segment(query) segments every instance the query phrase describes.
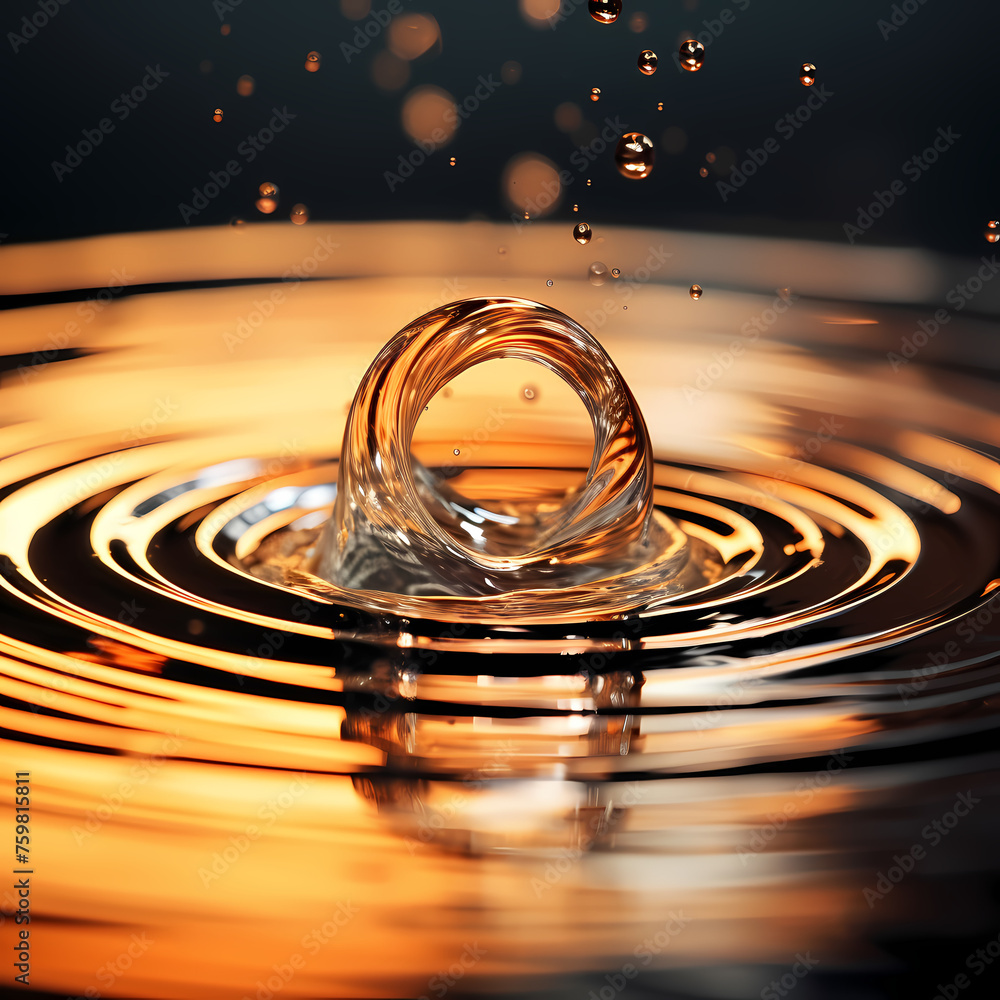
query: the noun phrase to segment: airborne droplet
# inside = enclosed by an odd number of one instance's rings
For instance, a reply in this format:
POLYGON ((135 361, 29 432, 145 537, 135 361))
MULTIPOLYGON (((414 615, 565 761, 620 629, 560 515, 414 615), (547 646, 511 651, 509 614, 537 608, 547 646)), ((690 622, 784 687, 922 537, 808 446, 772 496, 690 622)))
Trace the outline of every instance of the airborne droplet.
POLYGON ((663 102, 658 102, 657 109, 657 110, 662 112, 663 108, 663 102))
POLYGON ((612 276, 615 277, 619 277, 621 272, 619 268, 613 268, 611 272, 612 276))
POLYGON ((316 72, 319 70, 321 63, 320 53, 316 51, 310 51, 307 55, 305 63, 305 69, 309 72, 316 72))
POLYGON ((1000 221, 992 220, 987 222, 984 232, 984 236, 987 241, 993 243, 1000 241, 1000 221))
POLYGON ((522 394, 525 400, 530 401, 534 401, 537 395, 537 390, 531 385, 523 387, 522 394))
POLYGON ((701 286, 697 284, 693 284, 689 290, 690 297, 694 300, 700 299, 703 293, 703 290, 701 286))
POLYGON ((453 450, 453 454, 456 456, 460 455, 460 449, 456 448, 454 449, 453 450))
POLYGON ((590 242, 592 235, 591 227, 586 223, 581 222, 574 226, 573 232, 575 240, 580 244, 584 245, 590 242))
POLYGON ((277 186, 270 182, 265 181, 259 185, 258 192, 261 197, 268 198, 277 198, 279 193, 277 186))
POLYGON ((679 51, 681 65, 683 69, 693 72, 699 70, 703 64, 705 52, 705 48, 703 44, 694 39, 688 39, 681 44, 679 51))
POLYGON ((591 284, 597 286, 603 285, 607 279, 608 273, 608 267, 602 262, 597 261, 592 263, 589 267, 588 272, 588 279, 591 284))
POLYGON ((699 169, 699 174, 702 178, 706 178, 708 175, 708 169, 704 166, 699 169))
POLYGON ((213 115, 213 119, 216 123, 223 121, 223 110, 220 108, 215 108, 213 115))
POLYGON ((553 282, 554 283, 552 279, 547 279, 546 284, 546 285, 550 287, 553 286, 553 282))
POLYGON ((255 203, 257 209, 263 214, 271 214, 277 209, 277 202, 271 198, 258 198, 255 203))
POLYGON ((623 135, 618 142, 614 155, 617 168, 622 176, 632 179, 642 179, 648 177, 654 167, 655 153, 653 142, 645 135, 638 132, 631 132, 623 135))
POLYGON ((800 74, 799 78, 801 83, 805 86, 812 86, 816 78, 816 66, 811 63, 803 63, 800 69, 800 74))
POLYGON ((656 72, 657 66, 657 56, 652 50, 644 49, 639 55, 637 64, 640 71, 645 75, 652 75, 656 72))
POLYGON ((591 101, 596 102, 600 99, 601 93, 600 88, 595 87, 590 90, 590 97, 591 101))
POLYGON ((303 204, 300 203, 293 206, 290 216, 291 221, 295 224, 300 225, 305 224, 309 218, 308 208, 303 204))
POLYGON ((588 0, 588 9, 593 19, 603 24, 609 24, 616 21, 621 12, 622 6, 621 0, 588 0))
POLYGON ((454 167, 456 164, 456 157, 452 156, 449 161, 450 166, 454 167))

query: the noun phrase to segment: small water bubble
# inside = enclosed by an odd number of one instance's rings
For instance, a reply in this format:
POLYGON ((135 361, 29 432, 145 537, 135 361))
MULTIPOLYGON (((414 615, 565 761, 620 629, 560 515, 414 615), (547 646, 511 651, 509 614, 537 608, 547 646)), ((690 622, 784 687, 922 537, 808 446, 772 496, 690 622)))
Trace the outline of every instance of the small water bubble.
POLYGON ((258 186, 258 194, 263 198, 277 198, 279 193, 278 187, 272 183, 265 181, 258 186))
POLYGON ((554 283, 552 279, 547 279, 546 284, 547 286, 552 287, 554 283))
POLYGON ((591 179, 587 179, 586 184, 588 187, 592 186, 592 182, 591 179))
POLYGON ((991 220, 987 222, 984 232, 984 236, 987 241, 993 243, 1000 241, 1000 221, 991 220))
POLYGON ((453 448, 453 453, 456 457, 460 455, 460 449, 456 448, 454 450, 453 448))
POLYGON ((305 205, 300 203, 293 206, 290 216, 291 221, 295 224, 300 225, 304 224, 308 221, 309 217, 308 209, 305 205))
POLYGON ((504 246, 500 246, 499 245, 497 253, 501 255, 505 255, 507 252, 507 248, 504 246))
POLYGON ((708 176, 708 172, 707 168, 703 166, 699 170, 699 174, 702 178, 706 178, 708 176))
POLYGON ((599 286, 604 284, 607 278, 609 272, 607 266, 603 262, 597 261, 591 263, 588 270, 588 279, 592 285, 599 286))
POLYGON ((619 268, 613 268, 611 272, 612 276, 615 277, 619 277, 621 273, 619 268))
POLYGON ((230 225, 234 227, 241 227, 245 225, 245 221, 242 217, 235 216, 230 219, 230 225))
POLYGON ((653 168, 655 157, 654 145, 647 135, 637 132, 624 133, 617 144, 614 156, 616 165, 622 176, 632 179, 643 179, 649 176, 653 168))
POLYGON ((249 96, 253 94, 255 85, 254 77, 248 75, 242 75, 237 82, 237 91, 240 96, 249 96))
POLYGON ((316 72, 319 70, 321 63, 321 57, 319 52, 315 51, 310 51, 307 55, 305 63, 305 69, 309 72, 316 72))
POLYGON ((255 203, 256 208, 263 214, 271 214, 277 209, 277 202, 272 198, 258 198, 255 203))
POLYGON ((591 227, 586 223, 581 222, 574 226, 574 238, 579 244, 584 245, 590 242, 592 235, 591 227))
POLYGON ((450 166, 454 167, 455 166, 457 161, 455 156, 451 156, 449 162, 450 166))
POLYGON ((663 112, 663 102, 658 102, 657 107, 657 111, 663 112))
POLYGON ((522 390, 522 394, 525 400, 532 401, 536 399, 537 395, 537 391, 534 387, 529 385, 524 387, 522 390))
POLYGON ((712 152, 707 153, 705 158, 707 163, 711 164, 716 162, 716 154, 712 152))
POLYGON ((223 121, 223 110, 220 108, 215 108, 213 115, 213 119, 216 123, 223 121))
POLYGON ((578 204, 574 204, 572 207, 573 212, 578 212, 579 208, 578 209, 578 204))
POLYGON ((680 59, 682 68, 692 72, 700 70, 703 64, 705 52, 705 46, 695 39, 687 39, 681 45, 679 51, 680 59))
POLYGON ((697 300, 701 298, 703 294, 703 290, 701 286, 697 284, 694 284, 690 287, 689 292, 690 296, 693 300, 697 300))
POLYGON ((644 49, 639 55, 637 63, 640 72, 646 75, 652 75, 656 72, 658 60, 656 54, 652 50, 644 49))
POLYGON ((816 66, 811 63, 803 63, 800 69, 800 73, 799 78, 801 83, 805 86, 812 86, 816 78, 816 66))
POLYGON ((600 99, 601 93, 600 88, 595 87, 590 90, 590 98, 592 102, 596 102, 600 99))
POLYGON ((622 5, 621 0, 588 0, 588 9, 593 19, 603 24, 609 24, 615 22, 621 13, 622 5))

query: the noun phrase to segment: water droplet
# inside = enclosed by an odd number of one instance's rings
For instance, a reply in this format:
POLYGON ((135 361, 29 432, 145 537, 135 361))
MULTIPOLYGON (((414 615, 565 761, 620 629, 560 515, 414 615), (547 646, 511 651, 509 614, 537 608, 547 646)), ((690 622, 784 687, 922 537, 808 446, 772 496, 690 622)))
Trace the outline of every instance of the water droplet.
POLYGON ((607 278, 609 272, 607 266, 602 262, 597 261, 592 263, 589 267, 588 272, 588 279, 592 285, 599 286, 604 284, 607 278))
POLYGON ((612 276, 616 277, 620 276, 620 269, 617 268, 613 268, 611 272, 612 276))
POLYGON ((596 102, 600 99, 601 93, 600 88, 595 87, 590 90, 590 97, 591 101, 596 102))
POLYGON ((621 0, 588 0, 588 9, 593 19, 603 24, 609 24, 616 21, 621 12, 622 6, 621 0))
POLYGON ((591 227, 587 223, 581 222, 574 226, 573 234, 575 239, 580 245, 585 245, 590 242, 592 235, 591 227))
POLYGON ((708 176, 708 172, 707 168, 703 166, 699 170, 699 174, 702 178, 706 178, 708 176))
POLYGON ((780 298, 785 301, 789 301, 791 298, 791 289, 788 287, 782 287, 777 289, 777 293, 780 298))
POLYGON ((531 401, 535 400, 538 391, 531 385, 523 387, 522 394, 525 400, 531 401))
POLYGON ((234 227, 241 227, 245 225, 245 221, 242 217, 233 216, 230 221, 230 225, 234 227))
POLYGON ((579 208, 578 209, 578 204, 574 204, 572 207, 573 212, 578 212, 579 208))
POLYGON ((450 166, 454 167, 456 164, 456 157, 452 156, 449 161, 450 166))
POLYGON ((987 222, 984 232, 984 236, 988 242, 995 243, 1000 241, 1000 221, 992 220, 987 222))
POLYGON ((277 209, 277 202, 271 198, 258 198, 255 203, 256 208, 263 214, 271 214, 277 209))
POLYGON ((652 50, 644 49, 639 55, 637 64, 640 72, 646 75, 652 75, 656 72, 657 66, 657 56, 652 50))
POLYGON ((799 79, 804 86, 812 86, 816 78, 816 68, 814 64, 810 63, 803 63, 801 67, 799 79))
POLYGON ((527 220, 529 219, 529 212, 526 210, 525 209, 524 215, 524 219, 527 220))
POLYGON ((291 221, 295 224, 300 225, 305 224, 309 218, 308 208, 303 204, 300 203, 293 206, 290 216, 291 221))
POLYGON ((320 53, 316 51, 310 51, 307 55, 305 63, 305 69, 309 72, 316 72, 319 70, 321 63, 320 53))
POLYGON ((626 311, 627 311, 627 305, 623 305, 623 310, 626 311))
POLYGON ((503 255, 507 254, 507 249, 505 246, 501 246, 499 247, 498 248, 498 254, 503 255))
POLYGON ((270 182, 265 181, 260 184, 258 188, 259 195, 264 198, 277 198, 279 194, 279 191, 277 186, 270 182))
POLYGON ((705 158, 707 162, 711 164, 716 161, 716 155, 712 152, 707 153, 705 158))
POLYGON ((586 186, 590 187, 592 184, 592 183, 591 179, 587 179, 586 184, 586 186))
POLYGON ((249 75, 243 75, 238 79, 236 88, 239 95, 243 97, 253 95, 255 84, 254 78, 249 75))
POLYGON ((663 111, 663 102, 658 102, 657 106, 657 110, 661 112, 663 111))
POLYGON ((213 119, 216 123, 223 121, 223 110, 220 108, 215 108, 213 115, 213 119))
POLYGON ((694 300, 700 299, 703 293, 703 290, 701 286, 697 284, 693 284, 689 290, 690 297, 694 300))
POLYGON ((550 287, 553 286, 553 282, 554 283, 552 279, 547 279, 546 284, 546 285, 550 287))
POLYGON ((680 59, 682 68, 692 72, 700 70, 703 64, 705 52, 705 48, 703 44, 694 39, 688 39, 681 44, 679 51, 680 59))
POLYGON ((223 23, 220 28, 220 33, 224 36, 228 36, 231 31, 231 25, 223 23))
POLYGON ((453 450, 453 454, 456 456, 460 455, 460 449, 456 448, 454 449, 453 450))
POLYGON ((648 177, 653 168, 655 157, 654 145, 647 135, 637 132, 630 132, 623 135, 618 142, 615 152, 615 161, 619 171, 623 176, 632 179, 642 179, 648 177))

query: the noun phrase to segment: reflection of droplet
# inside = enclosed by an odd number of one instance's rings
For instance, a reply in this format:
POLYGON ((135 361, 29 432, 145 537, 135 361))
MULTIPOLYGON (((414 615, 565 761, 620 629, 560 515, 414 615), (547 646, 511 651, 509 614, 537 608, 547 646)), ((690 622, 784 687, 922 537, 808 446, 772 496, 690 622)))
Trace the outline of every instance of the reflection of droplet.
POLYGON ((551 279, 547 279, 546 284, 546 285, 550 287, 553 286, 553 280, 551 279))
POLYGON ((316 51, 310 51, 307 55, 305 63, 305 69, 309 72, 316 72, 320 69, 321 59, 320 54, 316 51))
POLYGON ((259 185, 258 192, 261 197, 272 198, 277 198, 279 192, 277 186, 270 182, 265 181, 259 185))
POLYGON ((593 19, 603 24, 609 24, 616 21, 621 12, 622 6, 621 0, 588 0, 588 8, 593 19))
POLYGON ((213 115, 213 120, 216 122, 221 122, 223 119, 223 112, 221 108, 215 108, 213 115))
POLYGON ((708 169, 704 166, 699 169, 699 174, 702 178, 706 178, 708 175, 708 169))
POLYGON ((812 86, 816 78, 816 68, 814 64, 810 63, 803 63, 800 70, 800 81, 805 86, 812 86))
POLYGON ((584 245, 590 242, 592 235, 591 227, 586 223, 580 222, 574 228, 574 237, 577 242, 584 245))
POLYGON ((995 243, 1000 241, 1000 221, 992 220, 987 222, 984 232, 984 236, 988 242, 995 243))
POLYGON ((611 272, 612 276, 616 277, 620 276, 620 269, 617 268, 613 268, 611 272))
POLYGON ((233 216, 230 221, 230 225, 234 227, 241 227, 245 225, 245 221, 243 218, 233 216))
POLYGON ((644 134, 637 132, 631 132, 623 135, 618 142, 615 152, 615 161, 619 171, 623 176, 632 179, 642 179, 648 177, 653 168, 655 157, 653 142, 644 134))
POLYGON ((600 99, 601 93, 600 88, 595 87, 590 90, 590 97, 591 101, 596 102, 600 99))
POLYGON ((645 75, 652 75, 656 72, 657 64, 657 57, 653 50, 643 49, 638 58, 638 69, 645 75))
POLYGON ((703 44, 694 39, 688 39, 681 44, 679 51, 681 66, 686 70, 693 72, 699 70, 703 64, 705 52, 705 48, 703 44))
POLYGON ((602 285, 606 281, 608 274, 608 267, 602 262, 597 261, 592 263, 589 267, 588 272, 588 279, 592 285, 598 286, 602 285))
POLYGON ((537 395, 537 390, 532 386, 525 386, 522 391, 523 397, 529 401, 533 401, 537 395))
POLYGON ((305 205, 300 203, 293 206, 290 216, 291 221, 295 224, 300 225, 304 224, 308 221, 309 217, 308 209, 305 205))
POLYGON ((255 83, 254 78, 249 75, 242 75, 237 82, 237 93, 241 96, 249 96, 253 94, 255 83))
POLYGON ((690 288, 689 292, 690 296, 693 300, 699 300, 703 293, 703 290, 701 286, 697 284, 693 284, 690 288))

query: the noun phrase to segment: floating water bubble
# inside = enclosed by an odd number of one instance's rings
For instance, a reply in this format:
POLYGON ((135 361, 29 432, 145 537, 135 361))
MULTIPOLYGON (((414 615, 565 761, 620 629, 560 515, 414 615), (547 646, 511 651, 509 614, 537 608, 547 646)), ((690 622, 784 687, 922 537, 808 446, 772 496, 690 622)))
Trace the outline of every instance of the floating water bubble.
POLYGON ((554 283, 552 279, 547 279, 546 284, 547 286, 552 287, 554 283))
POLYGON ((620 276, 620 269, 617 268, 613 268, 611 272, 612 276, 616 277, 620 276))
POLYGON ((268 198, 277 198, 279 194, 279 190, 277 186, 271 182, 264 181, 258 186, 258 193, 261 197, 268 198))
POLYGON ((460 455, 460 449, 456 448, 454 449, 453 450, 453 454, 456 456, 460 455))
POLYGON ((592 102, 596 102, 600 99, 601 93, 600 88, 595 87, 590 90, 590 98, 592 102))
POLYGON ((457 161, 455 156, 451 156, 449 160, 449 165, 453 167, 455 166, 457 161))
POLYGON ((300 203, 293 206, 290 214, 290 218, 293 223, 299 225, 305 224, 309 218, 308 208, 303 204, 300 203))
POLYGON ((579 208, 578 204, 574 204, 572 207, 573 212, 578 212, 579 208))
POLYGON ((221 35, 226 36, 230 34, 231 30, 231 26, 225 23, 221 25, 220 30, 221 35))
POLYGON ((656 72, 657 66, 657 56, 652 50, 644 49, 639 55, 637 64, 640 72, 646 75, 652 75, 656 72))
POLYGON ((607 265, 599 261, 591 263, 588 269, 588 279, 592 285, 599 286, 604 284, 607 279, 609 272, 607 265))
POLYGON ((711 164, 716 162, 716 154, 712 152, 707 153, 705 158, 707 162, 711 164))
POLYGON ((535 387, 529 385, 524 387, 522 391, 523 398, 528 401, 534 401, 537 396, 537 391, 535 387))
POLYGON ((699 170, 699 174, 702 178, 706 178, 708 175, 708 169, 703 166, 699 170))
POLYGON ((591 227, 587 223, 581 222, 574 226, 574 238, 579 244, 584 245, 590 242, 592 235, 591 227))
POLYGON ((590 187, 591 185, 592 187, 592 183, 591 179, 588 178, 586 182, 586 186, 590 187))
POLYGON ((263 214, 271 214, 277 209, 277 202, 272 198, 258 198, 255 203, 256 208, 263 214))
POLYGON ((683 69, 693 72, 700 70, 703 64, 705 52, 705 48, 703 44, 694 39, 688 39, 681 44, 679 51, 680 59, 680 63, 683 69))
POLYGON ((816 66, 811 63, 803 63, 800 69, 799 79, 804 86, 812 86, 816 78, 816 66))
POLYGON ((216 123, 223 121, 223 110, 220 108, 216 108, 213 113, 213 119, 216 123))
POLYGON ((621 13, 622 5, 621 0, 588 0, 588 9, 593 19, 603 24, 609 24, 615 22, 621 13))
POLYGON ((655 157, 654 145, 647 135, 637 132, 630 132, 623 135, 617 144, 614 156, 616 165, 622 176, 632 179, 643 179, 649 176, 653 168, 655 157))
POLYGON ((315 51, 311 51, 306 55, 305 68, 308 72, 316 72, 319 70, 321 63, 321 57, 319 52, 315 51))
POLYGON ((1000 221, 992 220, 987 222, 984 232, 984 236, 987 241, 993 243, 1000 241, 1000 221))
POLYGON ((663 111, 663 102, 658 102, 657 106, 657 110, 661 112, 663 111))
POLYGON ((701 286, 697 284, 694 284, 690 287, 689 292, 690 296, 693 300, 697 300, 701 298, 703 294, 703 290, 701 286))

